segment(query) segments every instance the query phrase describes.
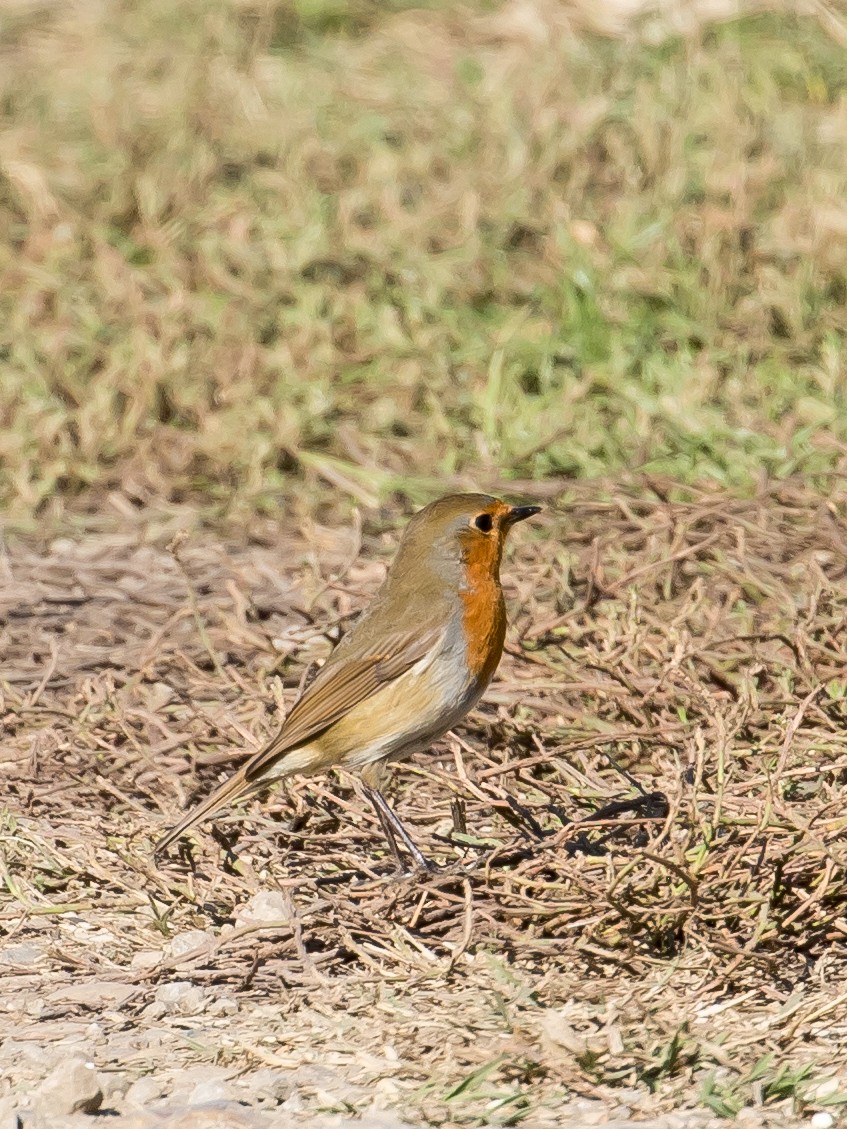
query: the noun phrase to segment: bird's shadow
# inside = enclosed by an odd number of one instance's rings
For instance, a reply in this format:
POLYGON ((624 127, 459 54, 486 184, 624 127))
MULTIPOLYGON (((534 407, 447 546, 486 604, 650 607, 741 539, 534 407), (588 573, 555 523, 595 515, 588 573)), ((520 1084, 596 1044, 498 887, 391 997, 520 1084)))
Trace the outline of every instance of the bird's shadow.
MULTIPOLYGON (((515 866, 545 852, 566 828, 578 828, 573 836, 556 844, 569 858, 579 855, 602 857, 609 853, 607 842, 626 825, 611 828, 600 840, 589 839, 589 833, 597 826, 631 813, 646 819, 662 820, 667 817, 670 805, 664 792, 654 791, 623 800, 612 801, 577 820, 572 819, 560 805, 551 802, 540 808, 557 819, 559 827, 545 827, 540 824, 535 813, 510 795, 496 804, 499 814, 524 837, 524 844, 500 845, 481 851, 472 858, 446 864, 434 864, 431 869, 418 866, 400 869, 392 865, 363 868, 351 867, 328 874, 314 876, 311 880, 315 887, 324 888, 352 882, 358 886, 375 882, 414 883, 471 877, 481 870, 501 869, 515 866)), ((237 834, 229 835, 215 825, 210 833, 223 852, 221 863, 224 873, 238 875, 237 834)), ((452 847, 469 845, 454 835, 466 835, 463 803, 459 800, 453 807, 454 830, 447 834, 434 833, 433 839, 452 847)), ((179 857, 194 871, 197 864, 190 844, 182 843, 179 857)))

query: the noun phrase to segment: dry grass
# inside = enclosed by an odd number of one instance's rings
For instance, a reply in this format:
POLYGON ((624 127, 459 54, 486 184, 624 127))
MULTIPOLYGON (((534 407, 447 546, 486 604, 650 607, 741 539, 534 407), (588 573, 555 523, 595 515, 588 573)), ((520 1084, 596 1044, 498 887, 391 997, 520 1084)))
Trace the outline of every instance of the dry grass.
POLYGON ((368 523, 361 560, 358 535, 312 525, 306 536, 266 526, 264 543, 220 545, 200 532, 168 554, 169 530, 140 522, 125 535, 56 542, 44 553, 13 545, 6 560, 7 658, 3 684, 8 790, 1 854, 9 898, 0 915, 13 944, 35 941, 44 951, 37 973, 10 969, 3 1003, 25 1042, 100 1025, 92 1056, 133 1073, 209 1060, 243 1071, 286 1063, 302 1082, 308 1108, 366 1108, 376 1095, 437 1125, 555 1121, 568 1094, 622 1101, 647 1117, 666 1107, 704 1105, 724 1115, 759 1101, 778 1123, 827 1102, 847 1100, 838 1040, 843 1037, 845 696, 845 489, 838 478, 825 496, 791 481, 745 501, 661 484, 580 488, 550 499, 543 528, 520 539, 507 569, 513 628, 501 676, 466 728, 397 775, 397 808, 445 870, 433 878, 396 880, 375 822, 344 780, 296 781, 282 795, 220 820, 221 850, 207 832, 161 869, 151 864, 150 840, 198 788, 208 788, 237 749, 250 749, 273 728, 269 703, 287 704, 336 629, 377 585, 388 546, 368 523), (175 979, 201 985, 205 1007, 187 1018, 155 1011, 156 986, 175 979), (257 926, 242 917, 249 897, 269 888, 284 893, 285 919, 257 926), (165 939, 195 927, 212 931, 194 951, 169 960, 165 939), (90 980, 103 998, 96 1006, 73 995, 90 980), (102 982, 118 982, 128 999, 117 1009, 102 982), (33 1022, 34 992, 47 1003, 33 1022), (836 1077, 825 1100, 815 1087, 836 1077))
POLYGON ((0 556, 5 803, 0 813, 0 1003, 13 1036, 0 1045, 1 1086, 25 1094, 47 1068, 40 1049, 84 1048, 103 1070, 126 1078, 152 1073, 171 1097, 192 1064, 237 1072, 258 1103, 261 1070, 281 1070, 305 1111, 391 1105, 433 1125, 557 1123, 577 1097, 648 1120, 675 1106, 729 1116, 747 1105, 778 1126, 845 1098, 844 1017, 845 550, 845 224, 847 100, 844 16, 831 4, 710 23, 664 4, 672 27, 611 21, 601 35, 580 7, 541 0, 395 11, 366 0, 101 4, 6 1, 0 9, 0 491, 6 524, 37 533, 0 556), (397 775, 398 809, 444 869, 433 878, 394 880, 379 831, 347 778, 296 782, 273 799, 227 816, 160 868, 150 860, 153 835, 241 752, 254 748, 379 580, 401 513, 451 484, 547 498, 545 524, 520 536, 509 570, 513 628, 500 679, 461 732, 397 775), (279 921, 256 922, 244 910, 262 890, 276 893, 279 921))
POLYGON ((204 0, 190 9, 157 0, 112 9, 83 0, 71 5, 6 3, 0 91, 8 125, 0 149, 0 453, 6 477, 3 497, 17 523, 95 507, 110 489, 131 504, 200 498, 216 514, 275 510, 282 497, 336 491, 369 505, 398 489, 420 502, 445 480, 594 475, 636 466, 695 482, 704 476, 746 488, 761 475, 827 471, 843 459, 847 414, 843 376, 847 90, 841 15, 821 4, 808 15, 763 13, 706 27, 689 18, 680 38, 607 38, 585 30, 580 8, 543 0, 395 13, 362 0, 316 0, 297 4, 204 0))

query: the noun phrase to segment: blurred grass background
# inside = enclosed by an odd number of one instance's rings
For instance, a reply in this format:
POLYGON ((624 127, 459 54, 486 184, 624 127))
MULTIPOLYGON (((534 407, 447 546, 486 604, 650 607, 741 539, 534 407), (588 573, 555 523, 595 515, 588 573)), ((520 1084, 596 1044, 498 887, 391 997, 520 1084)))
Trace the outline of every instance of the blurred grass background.
POLYGON ((398 489, 418 500, 443 484, 639 471, 748 489, 764 475, 824 475, 845 465, 847 388, 843 350, 847 321, 847 28, 844 13, 822 4, 715 20, 689 6, 667 19, 603 7, 604 27, 591 26, 591 6, 534 0, 416 6, 367 0, 193 0, 80 0, 72 5, 5 0, 0 10, 0 456, 4 510, 15 525, 98 508, 110 491, 134 504, 194 499, 214 514, 273 511, 281 497, 322 485, 369 504, 398 489))

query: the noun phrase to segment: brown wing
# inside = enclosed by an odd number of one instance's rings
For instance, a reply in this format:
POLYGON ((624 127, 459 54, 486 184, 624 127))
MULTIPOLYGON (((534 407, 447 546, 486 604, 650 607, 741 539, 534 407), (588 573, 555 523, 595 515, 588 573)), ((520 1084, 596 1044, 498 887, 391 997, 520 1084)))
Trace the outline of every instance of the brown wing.
POLYGON ((330 657, 324 667, 293 707, 278 734, 208 797, 188 813, 158 841, 153 851, 158 856, 185 831, 199 821, 212 815, 230 801, 251 791, 260 782, 265 771, 290 750, 306 743, 337 721, 354 706, 364 700, 426 656, 438 644, 442 629, 413 634, 408 629, 387 635, 369 649, 351 640, 349 648, 342 643, 330 657))
POLYGON ((406 628, 384 637, 372 649, 348 655, 343 647, 331 655, 327 663, 293 706, 277 735, 244 766, 245 780, 257 780, 281 754, 306 743, 320 734, 360 703, 425 657, 437 643, 444 629, 440 628, 414 634, 406 628))

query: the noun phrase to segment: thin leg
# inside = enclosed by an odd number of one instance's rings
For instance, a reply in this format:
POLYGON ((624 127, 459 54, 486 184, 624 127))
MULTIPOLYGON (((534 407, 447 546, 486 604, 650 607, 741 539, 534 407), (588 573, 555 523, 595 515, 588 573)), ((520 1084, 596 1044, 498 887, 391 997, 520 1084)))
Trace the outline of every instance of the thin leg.
POLYGON ((398 861, 402 865, 396 843, 395 832, 411 855, 418 867, 430 872, 437 870, 436 864, 424 856, 411 837, 405 827, 379 790, 364 784, 365 793, 374 807, 389 842, 398 861))
POLYGON ((373 798, 373 793, 371 789, 367 788, 367 795, 375 810, 384 834, 393 855, 399 871, 404 872, 406 868, 404 860, 400 853, 392 825, 385 816, 385 814, 373 798))

